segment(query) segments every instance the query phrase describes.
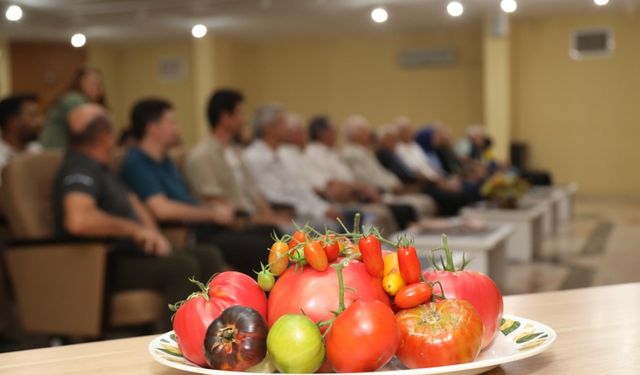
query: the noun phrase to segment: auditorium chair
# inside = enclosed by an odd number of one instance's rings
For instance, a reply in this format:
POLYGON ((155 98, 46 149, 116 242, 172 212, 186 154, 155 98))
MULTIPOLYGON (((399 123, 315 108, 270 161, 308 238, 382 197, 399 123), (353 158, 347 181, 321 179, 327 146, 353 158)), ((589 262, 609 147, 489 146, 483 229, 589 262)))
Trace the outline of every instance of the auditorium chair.
POLYGON ((62 158, 62 152, 48 151, 40 154, 23 155, 16 158, 3 170, 3 183, 0 192, 11 234, 3 253, 7 271, 14 293, 23 327, 26 332, 60 337, 87 338, 99 337, 105 328, 140 325, 156 321, 162 316, 163 298, 159 293, 147 290, 133 290, 105 295, 105 284, 108 247, 108 241, 99 239, 63 240, 54 238, 52 203, 53 182, 62 158))

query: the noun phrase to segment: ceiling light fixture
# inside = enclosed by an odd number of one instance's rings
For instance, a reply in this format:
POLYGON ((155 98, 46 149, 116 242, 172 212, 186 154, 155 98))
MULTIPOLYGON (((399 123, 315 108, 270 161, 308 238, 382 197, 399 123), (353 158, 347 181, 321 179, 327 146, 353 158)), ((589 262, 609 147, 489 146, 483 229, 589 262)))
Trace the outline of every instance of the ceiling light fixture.
POLYGON ((447 8, 447 12, 448 12, 450 16, 457 17, 463 14, 464 10, 463 6, 460 2, 456 1, 452 1, 448 3, 447 8))
POLYGON ((371 13, 371 17, 374 22, 379 23, 383 23, 387 21, 388 17, 388 12, 383 8, 378 7, 380 8, 375 8, 371 13))
POLYGON ((71 38, 71 42, 72 46, 78 48, 83 47, 86 43, 86 38, 84 34, 80 33, 75 33, 71 38))
POLYGON ((608 4, 609 2, 609 0, 594 0, 594 3, 598 6, 603 6, 608 4))
POLYGON ((10 5, 6 10, 5 15, 6 19, 13 22, 18 21, 22 18, 23 14, 22 8, 20 6, 16 5, 10 5))
POLYGON ((506 13, 512 13, 516 11, 518 6, 516 0, 502 0, 500 5, 502 10, 506 13))
POLYGON ((201 38, 205 36, 207 33, 207 27, 201 24, 197 24, 192 28, 191 32, 194 38, 201 38))

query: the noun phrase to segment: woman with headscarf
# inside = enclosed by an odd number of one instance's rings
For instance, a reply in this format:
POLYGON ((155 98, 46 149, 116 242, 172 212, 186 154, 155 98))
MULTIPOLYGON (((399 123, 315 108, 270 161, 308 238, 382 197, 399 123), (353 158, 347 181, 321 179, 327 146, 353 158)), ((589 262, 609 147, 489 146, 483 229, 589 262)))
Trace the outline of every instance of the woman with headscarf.
POLYGON ((41 145, 46 148, 63 148, 67 146, 67 116, 74 108, 82 104, 89 103, 95 103, 105 106, 105 98, 102 75, 100 71, 95 68, 88 66, 81 66, 76 72, 68 90, 64 93, 50 109, 48 113, 46 122, 40 138, 41 145))

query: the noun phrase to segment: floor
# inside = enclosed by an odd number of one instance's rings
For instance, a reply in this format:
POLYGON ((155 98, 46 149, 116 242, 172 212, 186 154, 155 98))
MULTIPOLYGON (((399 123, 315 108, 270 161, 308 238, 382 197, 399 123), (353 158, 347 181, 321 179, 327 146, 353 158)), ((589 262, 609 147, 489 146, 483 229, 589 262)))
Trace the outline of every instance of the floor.
MULTIPOLYGON (((640 281, 640 273, 638 267, 640 260, 640 202, 633 202, 608 199, 593 199, 577 198, 575 208, 574 219, 570 224, 558 229, 557 235, 545 241, 542 256, 533 263, 522 264, 512 263, 507 266, 506 285, 503 291, 504 295, 536 292, 640 281)), ((37 337, 26 337, 13 329, 7 336, 7 330, 0 332, 0 352, 45 346, 52 343, 45 339, 37 337)), ((112 338, 120 337, 123 333, 116 333, 112 338)))
POLYGON ((507 270, 507 281, 504 294, 532 293, 553 290, 579 288, 583 287, 640 281, 640 274, 637 267, 640 263, 640 251, 637 246, 640 242, 640 202, 623 201, 610 199, 578 198, 576 202, 574 218, 570 225, 559 228, 558 234, 552 238, 545 240, 542 256, 533 263, 523 264, 509 264, 507 270))

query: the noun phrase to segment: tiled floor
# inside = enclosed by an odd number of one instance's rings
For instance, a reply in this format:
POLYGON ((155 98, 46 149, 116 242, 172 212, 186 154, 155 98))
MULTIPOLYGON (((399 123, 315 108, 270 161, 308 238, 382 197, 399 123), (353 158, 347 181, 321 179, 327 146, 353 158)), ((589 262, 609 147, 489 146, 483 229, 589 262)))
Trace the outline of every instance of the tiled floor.
POLYGON ((640 202, 624 201, 609 199, 595 199, 577 198, 574 218, 570 225, 559 228, 559 234, 545 241, 542 258, 530 264, 510 264, 507 269, 507 283, 505 294, 528 293, 562 289, 567 289, 610 284, 640 281, 640 273, 637 268, 640 263, 640 202))

